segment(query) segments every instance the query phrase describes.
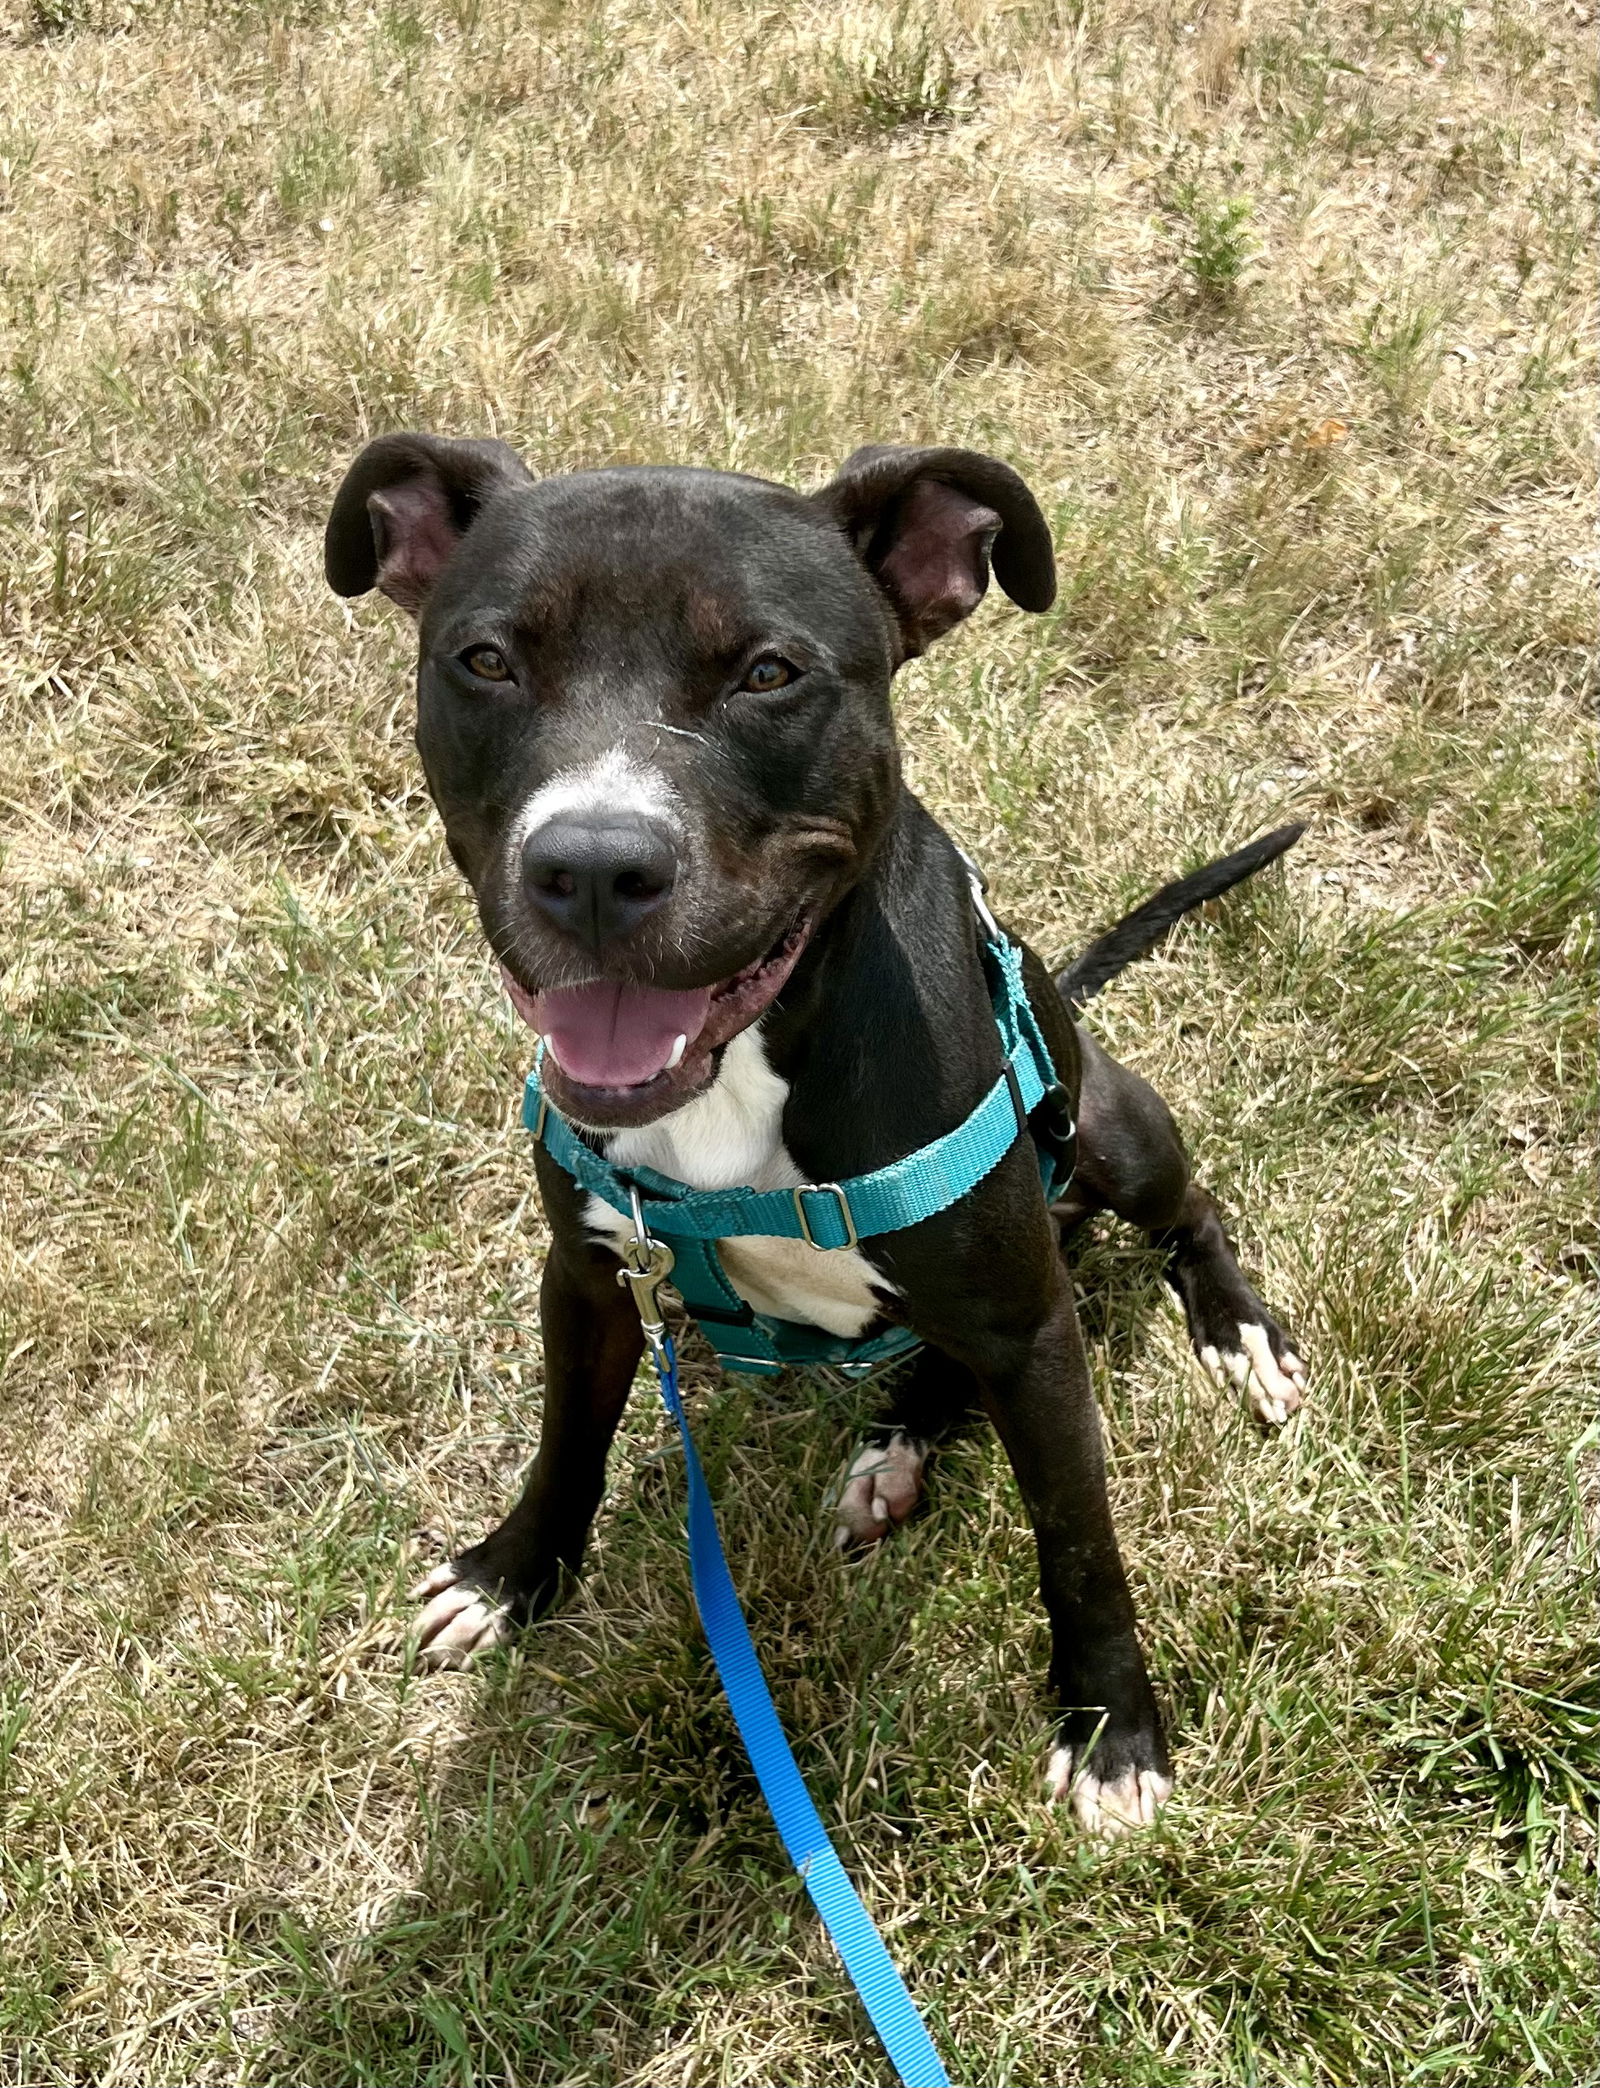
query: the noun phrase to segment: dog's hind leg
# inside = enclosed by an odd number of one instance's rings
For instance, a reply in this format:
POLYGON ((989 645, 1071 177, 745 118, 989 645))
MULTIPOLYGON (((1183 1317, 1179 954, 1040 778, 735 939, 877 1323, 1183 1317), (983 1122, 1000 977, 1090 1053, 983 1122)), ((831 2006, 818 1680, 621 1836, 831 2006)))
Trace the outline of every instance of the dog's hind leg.
POLYGON ((968 1370, 937 1350, 925 1347, 897 1377, 886 1412, 869 1428, 842 1477, 836 1511, 835 1541, 842 1551, 875 1545, 908 1519, 923 1496, 927 1463, 937 1443, 979 1405, 978 1386, 968 1370))
POLYGON ((1242 1273, 1215 1201, 1192 1178, 1188 1156, 1169 1109, 1148 1083, 1113 1060, 1080 1025, 1083 1071, 1079 1118, 1077 1174, 1055 1209, 1064 1235, 1096 1210, 1105 1209, 1144 1229, 1166 1256, 1166 1276, 1183 1305, 1194 1351, 1214 1382, 1242 1390, 1257 1421, 1279 1427, 1300 1406, 1307 1373, 1287 1336, 1242 1273))

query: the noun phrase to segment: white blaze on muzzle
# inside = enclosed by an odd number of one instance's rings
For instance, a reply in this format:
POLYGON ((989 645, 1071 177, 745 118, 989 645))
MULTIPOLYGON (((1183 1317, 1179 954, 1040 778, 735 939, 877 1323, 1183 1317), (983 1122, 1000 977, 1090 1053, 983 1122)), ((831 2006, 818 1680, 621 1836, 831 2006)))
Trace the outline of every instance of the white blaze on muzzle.
POLYGON ((556 818, 600 818, 640 816, 664 822, 681 833, 683 829, 681 799, 662 770, 643 763, 618 744, 585 765, 561 771, 532 795, 516 813, 508 829, 505 846, 508 874, 514 879, 519 873, 522 850, 528 838, 556 818))

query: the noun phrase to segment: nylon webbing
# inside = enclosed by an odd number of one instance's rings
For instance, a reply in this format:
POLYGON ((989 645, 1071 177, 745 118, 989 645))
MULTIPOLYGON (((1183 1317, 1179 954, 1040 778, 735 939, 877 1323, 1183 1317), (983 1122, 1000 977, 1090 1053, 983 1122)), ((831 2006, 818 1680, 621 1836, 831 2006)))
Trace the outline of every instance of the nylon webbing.
POLYGON ((783 1730, 726 1563, 711 1499, 678 1389, 675 1352, 669 1335, 650 1335, 663 1403, 676 1425, 684 1450, 688 1497, 687 1520, 691 1579, 707 1641, 751 1764, 782 1841, 836 1947, 904 2088, 949 2088, 948 2077, 920 2015, 876 1927, 845 1872, 810 1795, 783 1730))

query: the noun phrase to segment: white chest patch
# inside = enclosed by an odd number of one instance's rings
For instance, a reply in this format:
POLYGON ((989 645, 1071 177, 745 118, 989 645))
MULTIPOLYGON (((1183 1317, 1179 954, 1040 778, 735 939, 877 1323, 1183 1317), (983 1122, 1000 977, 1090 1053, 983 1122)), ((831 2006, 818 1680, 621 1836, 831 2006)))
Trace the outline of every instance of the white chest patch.
MULTIPOLYGON (((768 1062, 757 1024, 735 1037, 726 1048, 716 1084, 682 1108, 647 1127, 615 1133, 606 1143, 607 1159, 620 1168, 643 1166, 702 1191, 742 1187, 768 1190, 798 1186, 805 1180, 782 1142, 781 1119, 789 1088, 768 1062)), ((718 1242, 718 1255, 732 1287, 759 1313, 814 1325, 843 1338, 860 1335, 881 1310, 872 1290, 893 1288, 854 1248, 815 1249, 801 1240, 755 1236, 718 1242)), ((631 1223, 597 1197, 588 1197, 584 1221, 591 1232, 619 1251, 631 1233, 631 1223)))

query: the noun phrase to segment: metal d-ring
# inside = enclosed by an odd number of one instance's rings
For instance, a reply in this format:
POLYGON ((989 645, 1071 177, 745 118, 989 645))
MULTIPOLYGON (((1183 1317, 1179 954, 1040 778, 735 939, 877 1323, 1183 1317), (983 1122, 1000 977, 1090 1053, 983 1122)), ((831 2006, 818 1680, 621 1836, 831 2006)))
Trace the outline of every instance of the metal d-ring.
POLYGON ((956 851, 966 869, 974 910, 992 942, 998 943, 1004 940, 1003 933, 986 901, 987 878, 972 857, 957 844, 956 851))

